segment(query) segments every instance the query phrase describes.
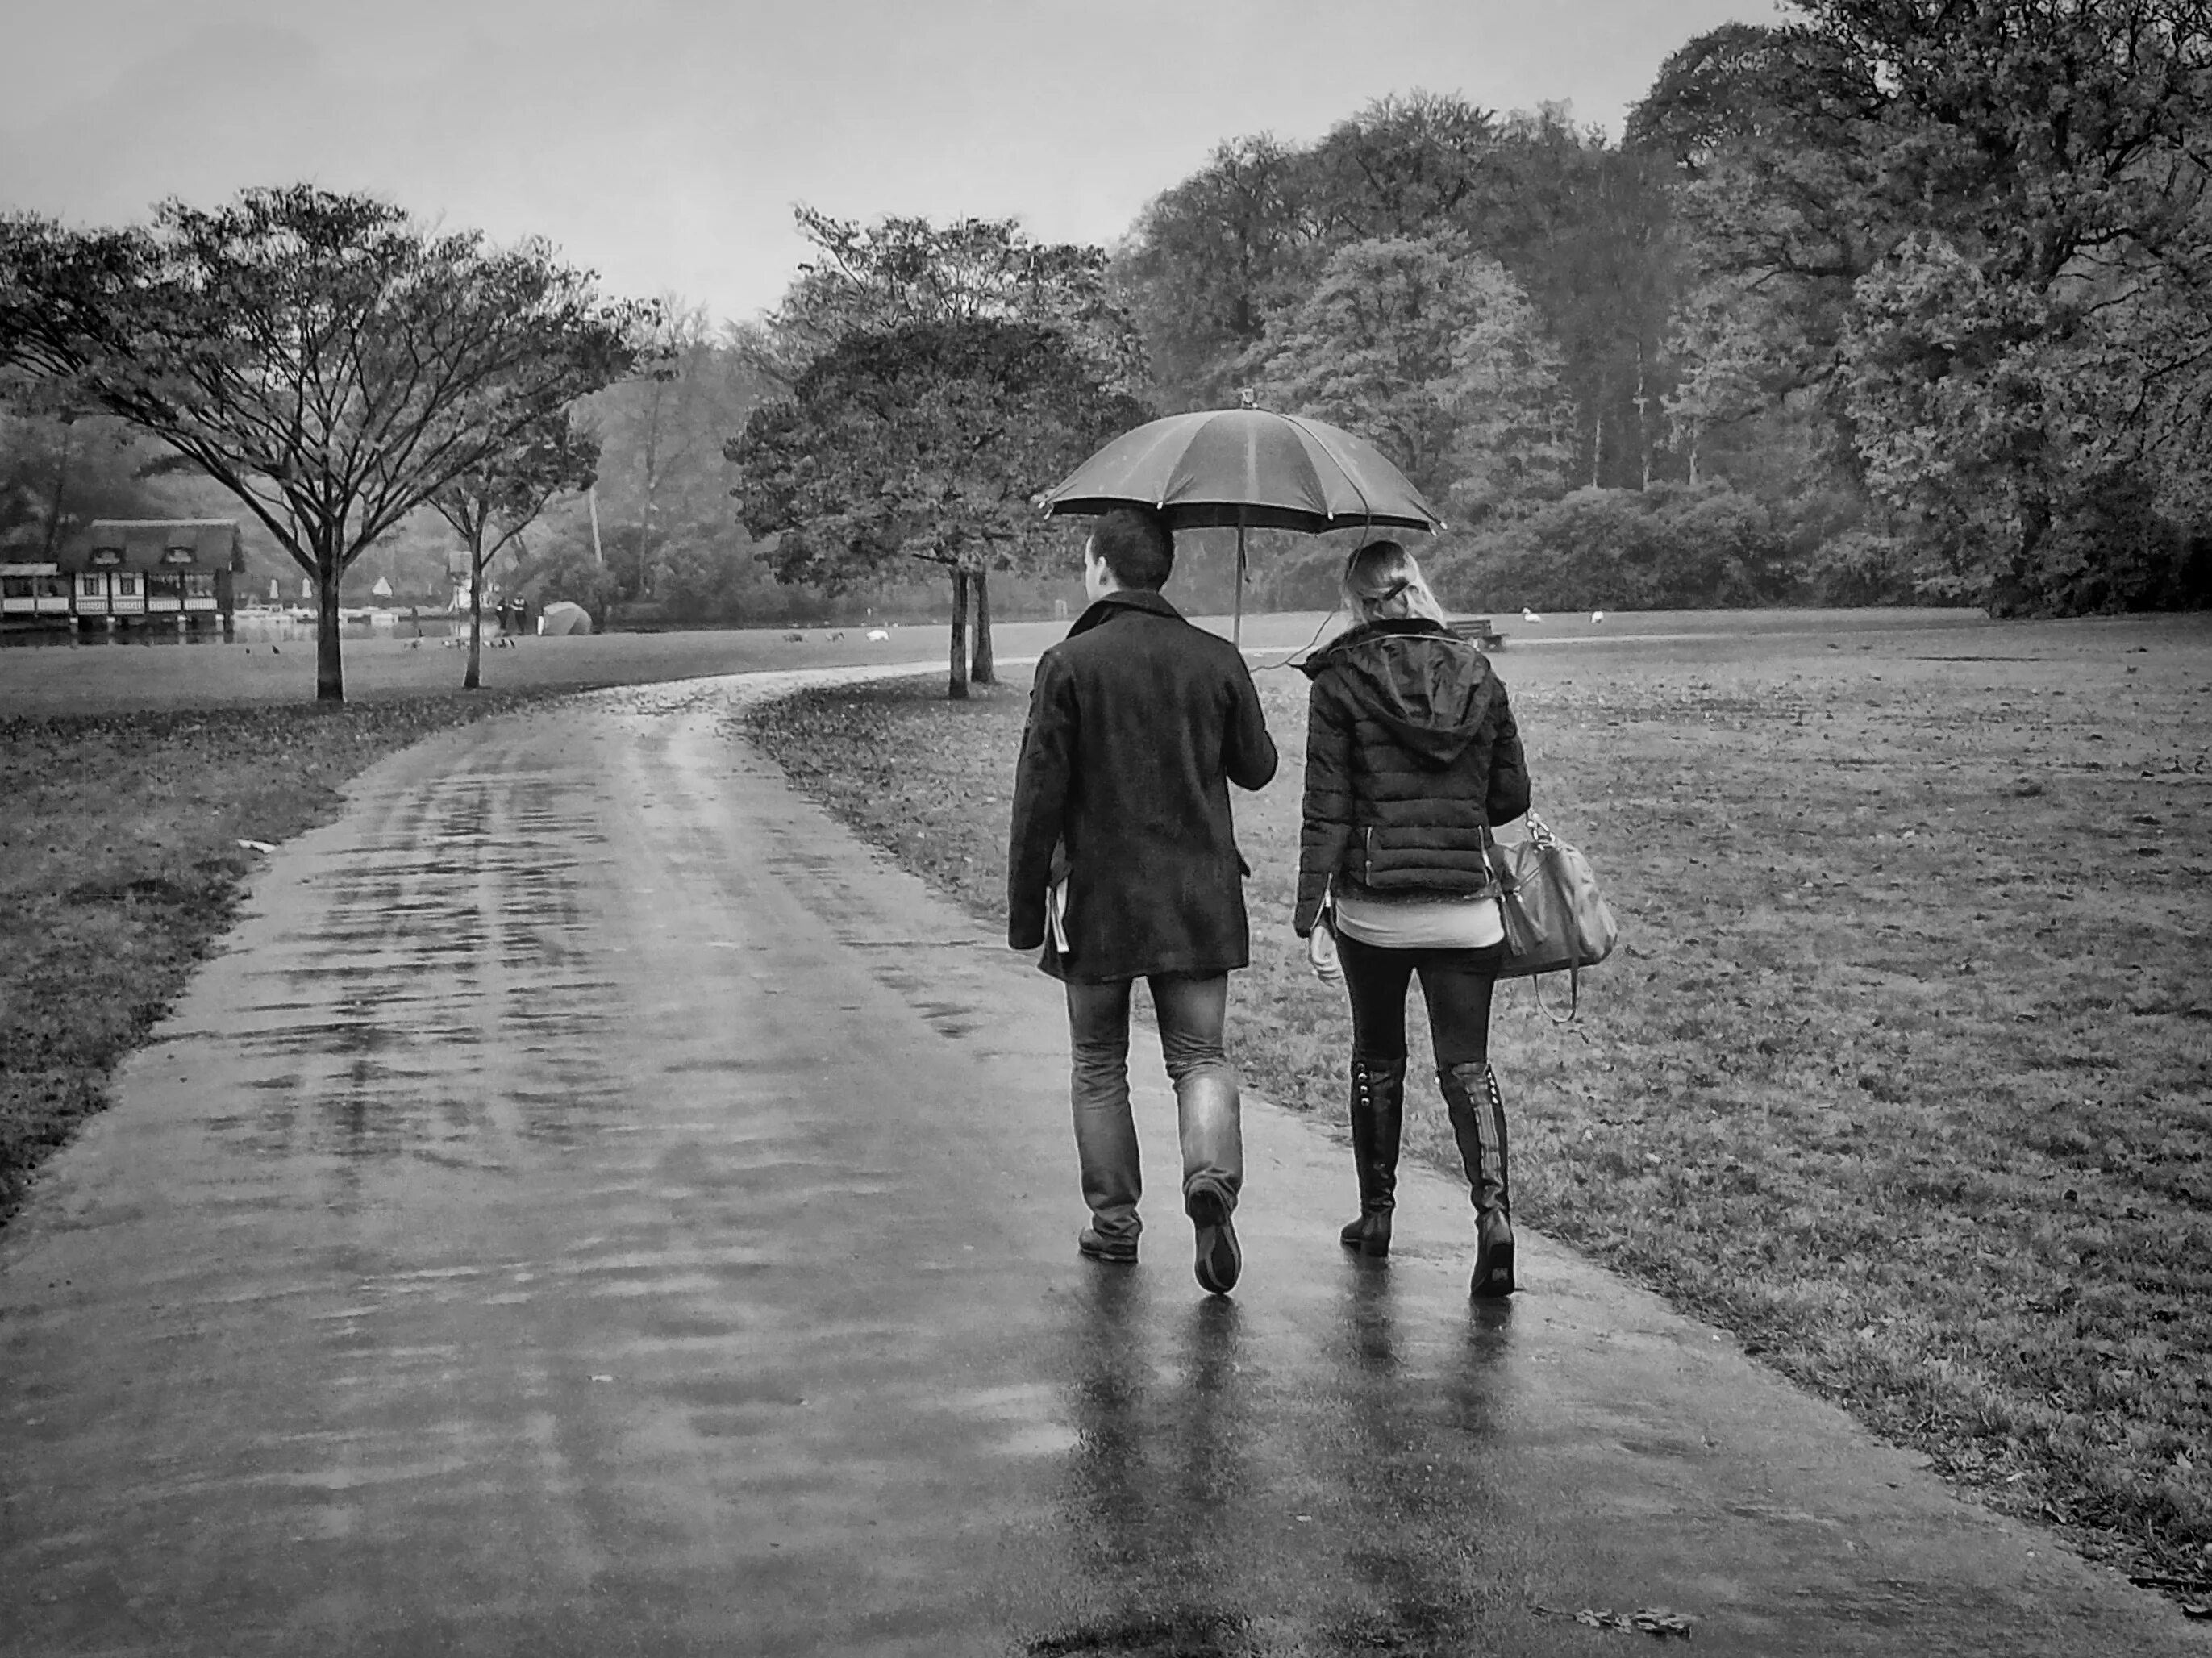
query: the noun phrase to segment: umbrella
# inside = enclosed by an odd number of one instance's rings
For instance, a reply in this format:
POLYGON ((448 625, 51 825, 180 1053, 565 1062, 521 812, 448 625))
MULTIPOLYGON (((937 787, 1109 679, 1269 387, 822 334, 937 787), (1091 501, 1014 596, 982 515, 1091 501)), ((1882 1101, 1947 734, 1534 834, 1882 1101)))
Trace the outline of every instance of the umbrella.
POLYGON ((1434 534, 1444 523, 1397 468, 1365 440, 1331 425, 1255 407, 1248 393, 1241 408, 1193 412, 1151 422, 1110 441, 1038 500, 1051 515, 1097 515, 1117 507, 1139 505, 1161 510, 1171 529, 1234 525, 1238 531, 1236 609, 1232 636, 1240 639, 1247 527, 1279 527, 1314 533, 1344 528, 1397 527, 1434 534))

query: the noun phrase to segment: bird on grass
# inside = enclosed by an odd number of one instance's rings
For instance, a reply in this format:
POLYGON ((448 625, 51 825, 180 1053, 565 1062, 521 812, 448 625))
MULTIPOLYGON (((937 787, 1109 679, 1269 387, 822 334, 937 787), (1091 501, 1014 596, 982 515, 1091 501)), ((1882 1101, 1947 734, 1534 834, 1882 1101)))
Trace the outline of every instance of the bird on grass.
POLYGON ((1592 611, 1590 618, 1591 623, 1602 623, 1605 618, 1606 612, 1601 610, 1592 611))
POLYGON ((1541 623, 1545 618, 1524 606, 1522 615, 1522 620, 1525 623, 1541 623))

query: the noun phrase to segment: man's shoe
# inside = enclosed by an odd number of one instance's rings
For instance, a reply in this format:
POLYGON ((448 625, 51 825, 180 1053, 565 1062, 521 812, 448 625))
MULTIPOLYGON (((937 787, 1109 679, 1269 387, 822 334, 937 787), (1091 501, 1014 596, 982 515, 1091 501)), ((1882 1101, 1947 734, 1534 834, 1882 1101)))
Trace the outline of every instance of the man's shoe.
POLYGON ((1087 1259, 1115 1264, 1134 1264, 1138 1260, 1138 1246, 1135 1240, 1103 1237, 1093 1228, 1086 1227, 1079 1234, 1079 1252, 1087 1259))
POLYGON ((1195 1276, 1200 1285, 1212 1294, 1226 1295, 1234 1287, 1241 1273, 1242 1253, 1231 1218, 1229 1201, 1222 1193, 1210 1186, 1200 1186, 1188 1195, 1185 1206, 1195 1229, 1195 1276))

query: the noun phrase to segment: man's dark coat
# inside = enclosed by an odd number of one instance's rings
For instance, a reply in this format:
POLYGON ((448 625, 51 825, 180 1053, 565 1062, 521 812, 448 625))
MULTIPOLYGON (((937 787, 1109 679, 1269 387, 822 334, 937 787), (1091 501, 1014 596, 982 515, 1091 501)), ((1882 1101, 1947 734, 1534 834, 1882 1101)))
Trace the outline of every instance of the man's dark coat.
POLYGON ((1093 983, 1158 974, 1213 975, 1248 964, 1248 924, 1227 784, 1256 791, 1273 779, 1278 758, 1242 654, 1228 641, 1189 624, 1158 592, 1121 590, 1098 599, 1039 661, 1018 771, 1008 856, 1009 944, 1020 950, 1044 945, 1043 969, 1060 978, 1093 983), (1064 874, 1069 884, 1065 957, 1048 940, 1046 892, 1064 874))

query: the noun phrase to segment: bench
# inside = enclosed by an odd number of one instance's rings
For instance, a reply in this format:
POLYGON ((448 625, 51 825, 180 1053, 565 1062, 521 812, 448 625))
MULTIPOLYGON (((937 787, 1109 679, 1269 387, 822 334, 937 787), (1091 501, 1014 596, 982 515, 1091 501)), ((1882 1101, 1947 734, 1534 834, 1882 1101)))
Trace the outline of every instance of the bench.
POLYGON ((1447 626, 1454 635, 1475 644, 1479 649, 1487 652, 1504 648, 1505 638, 1493 629, 1491 618, 1483 616, 1457 618, 1448 622, 1447 626))

